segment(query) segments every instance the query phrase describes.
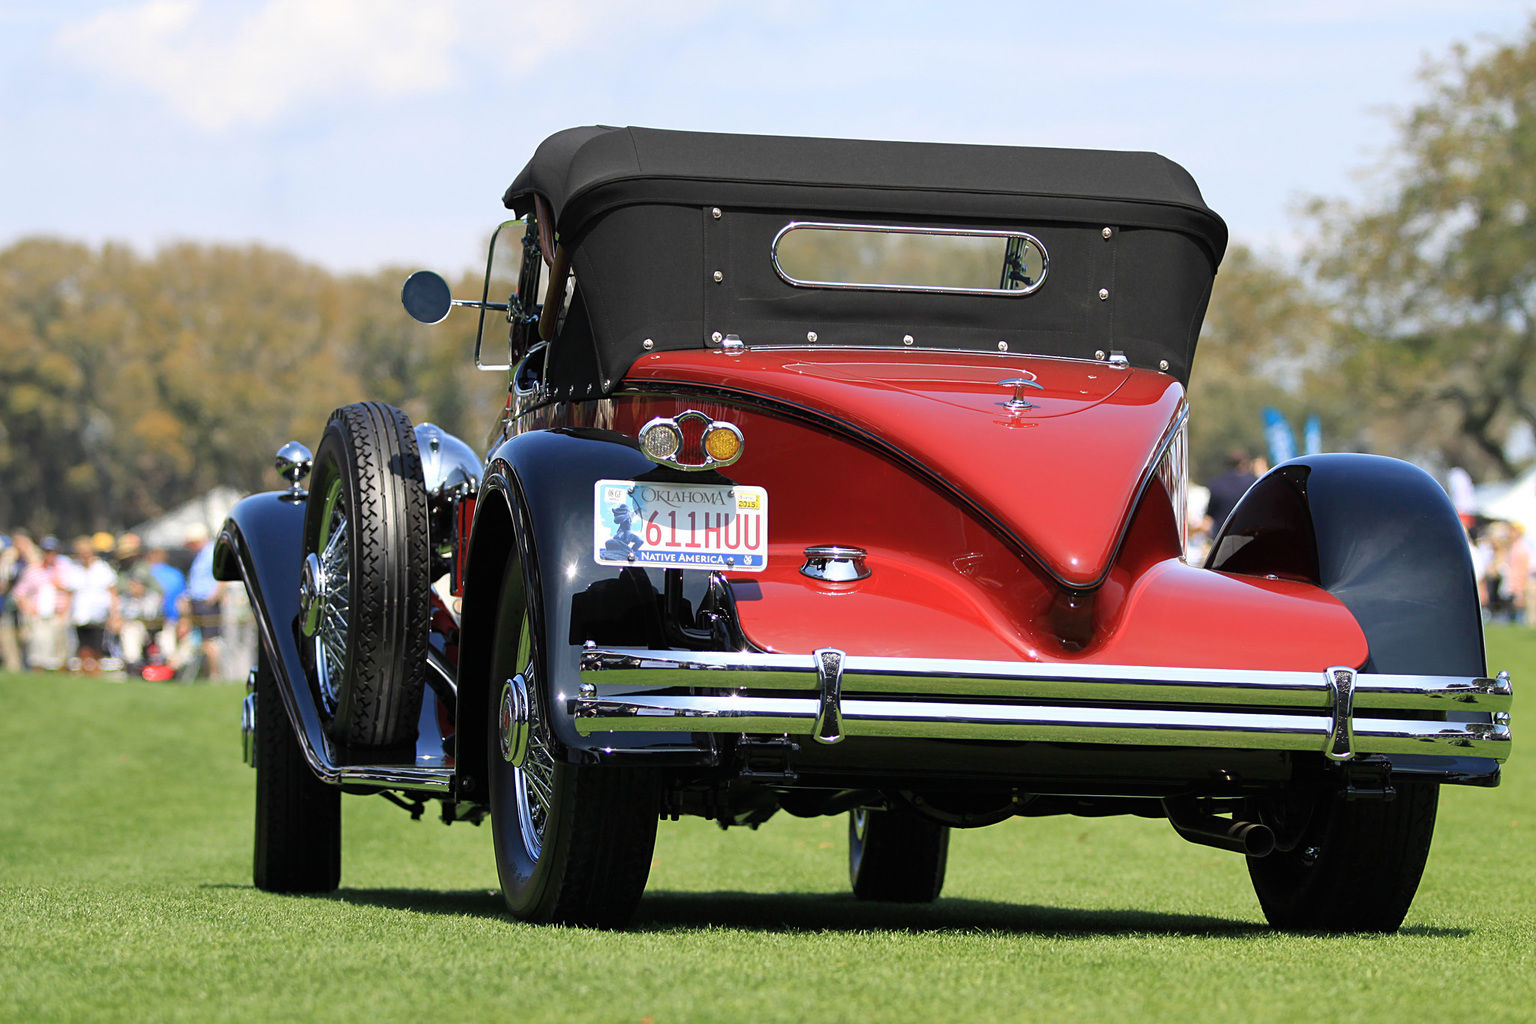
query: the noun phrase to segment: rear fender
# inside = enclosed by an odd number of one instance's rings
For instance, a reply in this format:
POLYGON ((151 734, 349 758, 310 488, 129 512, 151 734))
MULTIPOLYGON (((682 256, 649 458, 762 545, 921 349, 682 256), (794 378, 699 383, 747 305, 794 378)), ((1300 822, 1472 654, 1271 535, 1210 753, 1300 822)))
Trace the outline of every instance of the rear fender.
POLYGON ((1407 462, 1364 454, 1325 454, 1293 460, 1268 473, 1242 498, 1213 544, 1208 568, 1248 575, 1270 574, 1312 581, 1339 599, 1358 621, 1370 647, 1369 672, 1482 676, 1486 667, 1479 603, 1467 539, 1451 501, 1432 477, 1407 462))
POLYGON ((638 733, 597 737, 580 737, 565 709, 565 700, 577 694, 581 647, 588 617, 624 624, 643 612, 647 596, 661 590, 661 573, 656 570, 622 570, 599 565, 593 556, 594 485, 598 479, 630 479, 659 471, 657 465, 640 453, 634 439, 608 430, 574 428, 526 432, 503 443, 492 453, 477 504, 468 553, 463 608, 458 717, 460 792, 464 799, 482 798, 488 745, 490 689, 502 681, 490 679, 498 602, 504 572, 527 572, 542 598, 545 622, 539 625, 548 657, 544 694, 556 745, 570 760, 679 765, 713 764, 713 745, 684 733, 638 733), (647 573, 655 590, 632 586, 625 573, 647 573))
MULTIPOLYGON (((1452 502, 1433 478, 1413 465, 1390 458, 1360 454, 1324 454, 1288 461, 1259 480, 1238 504, 1213 544, 1209 567, 1228 572, 1255 575, 1269 574, 1313 581, 1347 606, 1366 636, 1370 654, 1363 670, 1386 673, 1485 676, 1486 660, 1479 602, 1467 539, 1452 502)), ((1497 785, 1499 765, 1490 759, 1392 756, 1393 771, 1473 784, 1497 785)))

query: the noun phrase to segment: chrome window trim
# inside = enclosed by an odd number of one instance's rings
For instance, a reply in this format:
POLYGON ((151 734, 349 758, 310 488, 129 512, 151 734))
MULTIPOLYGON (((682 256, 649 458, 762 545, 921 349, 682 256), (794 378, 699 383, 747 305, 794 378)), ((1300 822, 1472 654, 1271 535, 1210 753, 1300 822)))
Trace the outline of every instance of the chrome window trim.
POLYGON ((771 245, 770 258, 775 271, 782 280, 794 287, 848 290, 970 295, 1020 298, 1038 291, 1048 277, 1050 262, 1048 250, 1037 237, 1026 232, 988 229, 936 228, 890 225, 809 221, 791 221, 776 234, 771 245), (929 285, 909 285, 821 281, 796 278, 785 270, 779 260, 779 244, 789 232, 800 229, 812 229, 875 233, 902 234, 953 237, 982 237, 1025 240, 1037 248, 1043 258, 1040 277, 1028 287, 1016 289, 987 288, 929 285))

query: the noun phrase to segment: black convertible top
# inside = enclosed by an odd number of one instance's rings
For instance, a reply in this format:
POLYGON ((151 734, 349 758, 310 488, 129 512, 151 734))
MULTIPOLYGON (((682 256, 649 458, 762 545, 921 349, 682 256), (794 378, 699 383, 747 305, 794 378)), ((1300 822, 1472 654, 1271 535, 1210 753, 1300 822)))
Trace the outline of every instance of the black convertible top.
POLYGON ((1030 201, 1048 197, 1070 200, 1085 214, 1106 200, 1167 207, 1186 214, 1169 218, 1199 229, 1218 258, 1227 243, 1225 223, 1205 205, 1195 181, 1183 167, 1155 153, 761 136, 593 126, 563 130, 546 139, 503 196, 504 204, 522 217, 531 209, 534 193, 547 199, 560 229, 570 232, 595 213, 616 203, 688 201, 705 204, 719 197, 721 185, 732 185, 775 206, 782 189, 836 189, 848 204, 859 203, 856 192, 882 192, 885 213, 953 214, 970 205, 1026 207, 1030 201), (976 202, 991 196, 999 202, 976 202))
POLYGON ((716 332, 738 335, 750 345, 805 344, 809 326, 821 345, 885 345, 912 333, 921 347, 1020 352, 1093 358, 1100 351, 1123 351, 1135 365, 1164 368, 1186 382, 1209 289, 1228 240, 1225 222, 1205 205, 1194 179, 1178 164, 1152 153, 777 137, 590 126, 559 131, 544 141, 504 195, 504 204, 523 217, 533 210, 535 195, 545 200, 573 265, 580 298, 549 357, 549 381, 561 394, 607 393, 651 339, 653 349, 697 348, 716 332), (794 288, 776 275, 769 259, 773 236, 792 219, 1026 230, 1042 240, 1051 256, 1049 280, 1024 299, 794 288), (725 284, 705 286, 718 270, 725 284))

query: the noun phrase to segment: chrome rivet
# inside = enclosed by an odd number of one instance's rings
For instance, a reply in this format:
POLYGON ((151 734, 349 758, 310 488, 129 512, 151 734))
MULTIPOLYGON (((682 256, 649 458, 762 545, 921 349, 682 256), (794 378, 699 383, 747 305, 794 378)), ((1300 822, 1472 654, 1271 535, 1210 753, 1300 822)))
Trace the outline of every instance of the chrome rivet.
POLYGON ((914 337, 909 334, 903 335, 903 345, 910 346, 914 344, 914 337))
POLYGON ((1006 341, 999 341, 997 344, 998 350, 1001 352, 1008 352, 1008 345, 1006 341))
POLYGON ((607 391, 611 389, 612 383, 611 379, 604 379, 602 382, 602 390, 607 391))
POLYGON ((812 344, 816 343, 818 336, 816 331, 808 331, 806 337, 808 342, 812 344))
POLYGON ((1106 354, 1104 350, 1096 350, 1094 354, 1094 358, 1101 361, 1106 358, 1106 354))
POLYGON ((711 334, 711 340, 713 343, 718 345, 722 340, 723 336, 721 332, 716 331, 711 334))
POLYGON ((719 270, 713 271, 713 280, 718 283, 723 281, 723 273, 719 270))
POLYGON ((727 556, 726 561, 727 567, 734 567, 735 563, 735 560, 733 556, 727 556))
POLYGON ((722 215, 721 209, 717 207, 713 207, 711 210, 711 214, 714 219, 720 219, 722 215))
POLYGON ((1101 288, 1098 293, 1099 300, 1107 300, 1110 294, 1108 288, 1101 288))
POLYGON ((636 559, 635 553, 631 552, 627 556, 628 562, 634 562, 636 559))
POLYGON ((1102 229, 1102 234, 1105 239, 1108 239, 1112 237, 1112 229, 1107 226, 1102 229))
POLYGON ((642 345, 643 349, 648 351, 653 349, 655 344, 653 339, 648 338, 643 341, 642 345))
POLYGON ((1161 360, 1159 363, 1159 369, 1163 371, 1167 371, 1169 367, 1169 362, 1166 360, 1161 360))

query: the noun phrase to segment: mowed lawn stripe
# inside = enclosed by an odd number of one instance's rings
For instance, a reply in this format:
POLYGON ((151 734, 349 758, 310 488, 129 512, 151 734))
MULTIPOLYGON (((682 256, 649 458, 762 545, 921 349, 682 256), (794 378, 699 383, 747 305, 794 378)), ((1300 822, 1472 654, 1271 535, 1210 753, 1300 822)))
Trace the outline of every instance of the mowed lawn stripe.
MULTIPOLYGON (((326 898, 276 897, 249 886, 253 774, 239 762, 238 710, 243 689, 0 674, 0 1020, 423 1020, 501 1016, 521 1020, 1229 1020, 1530 1020, 1536 1013, 1536 874, 1528 835, 1536 826, 1536 788, 1517 755, 1497 791, 1445 788, 1431 862, 1402 934, 1380 937, 1275 934, 1263 924, 1240 857, 1184 843, 1163 822, 1138 819, 1022 819, 954 835, 945 897, 931 907, 861 905, 847 892, 845 818, 801 820, 781 814, 755 832, 691 820, 662 824, 649 887, 632 931, 608 933, 517 925, 502 914, 486 828, 415 821, 380 798, 345 798, 343 890, 326 898)), ((1490 665, 1515 674, 1517 745, 1522 737, 1522 680, 1536 687, 1536 632, 1490 630, 1490 665)))

